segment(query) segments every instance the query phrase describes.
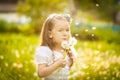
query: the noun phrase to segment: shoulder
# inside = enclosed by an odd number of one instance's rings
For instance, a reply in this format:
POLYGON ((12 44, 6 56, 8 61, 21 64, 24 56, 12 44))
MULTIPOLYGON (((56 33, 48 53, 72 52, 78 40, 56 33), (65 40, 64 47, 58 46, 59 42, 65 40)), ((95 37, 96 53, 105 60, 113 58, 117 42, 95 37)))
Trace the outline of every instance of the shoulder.
POLYGON ((41 55, 42 56, 49 55, 53 52, 52 51, 48 46, 40 46, 36 48, 36 55, 41 55))

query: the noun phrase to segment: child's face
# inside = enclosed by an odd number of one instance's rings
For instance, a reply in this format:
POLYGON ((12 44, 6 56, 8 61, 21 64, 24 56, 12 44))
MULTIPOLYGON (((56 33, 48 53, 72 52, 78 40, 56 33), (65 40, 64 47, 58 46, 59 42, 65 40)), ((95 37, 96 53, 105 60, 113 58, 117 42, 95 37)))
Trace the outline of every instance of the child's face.
POLYGON ((51 33, 53 34, 51 34, 52 36, 54 41, 59 45, 61 45, 61 42, 65 40, 68 40, 70 36, 70 24, 65 20, 58 20, 56 21, 51 33))

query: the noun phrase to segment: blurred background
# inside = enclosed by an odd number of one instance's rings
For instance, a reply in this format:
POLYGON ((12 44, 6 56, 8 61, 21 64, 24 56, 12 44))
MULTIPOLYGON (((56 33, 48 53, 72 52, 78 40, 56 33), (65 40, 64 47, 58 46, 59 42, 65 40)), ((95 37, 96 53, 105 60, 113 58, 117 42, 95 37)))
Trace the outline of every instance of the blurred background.
POLYGON ((39 47, 39 36, 43 22, 49 14, 53 13, 57 13, 70 14, 73 20, 72 24, 71 25, 71 29, 72 35, 76 38, 78 42, 76 46, 75 47, 78 53, 75 63, 71 69, 69 79, 72 80, 120 80, 120 35, 120 0, 50 0, 0 0, 0 80, 39 80, 36 70, 36 64, 34 54, 35 56, 35 50, 38 45, 39 47))

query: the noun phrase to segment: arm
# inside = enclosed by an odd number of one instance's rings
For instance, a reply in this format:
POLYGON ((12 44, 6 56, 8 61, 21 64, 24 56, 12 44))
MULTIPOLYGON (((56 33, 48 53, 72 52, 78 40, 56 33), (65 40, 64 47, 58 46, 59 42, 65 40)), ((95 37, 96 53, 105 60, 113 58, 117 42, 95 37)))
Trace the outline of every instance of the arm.
POLYGON ((47 66, 49 65, 43 64, 38 64, 38 73, 39 77, 44 77, 49 75, 54 71, 60 67, 64 67, 66 63, 67 62, 63 59, 59 59, 59 60, 55 62, 51 65, 47 66), (64 64, 63 65, 63 63, 64 63, 64 64))
POLYGON ((74 56, 71 51, 69 53, 68 51, 69 61, 69 67, 73 67, 72 66, 74 62, 74 56))

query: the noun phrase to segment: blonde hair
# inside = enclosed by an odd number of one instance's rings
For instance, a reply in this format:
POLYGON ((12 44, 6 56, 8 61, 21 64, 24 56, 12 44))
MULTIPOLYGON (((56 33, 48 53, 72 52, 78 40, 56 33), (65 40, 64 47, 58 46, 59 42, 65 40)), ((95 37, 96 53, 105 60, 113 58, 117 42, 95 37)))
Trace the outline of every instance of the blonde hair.
POLYGON ((49 32, 52 30, 56 20, 67 20, 70 24, 72 20, 71 19, 69 14, 52 14, 48 16, 48 17, 43 24, 41 32, 41 46, 47 46, 51 48, 49 49, 53 49, 53 48, 55 45, 55 43, 52 38, 49 38, 49 32))

